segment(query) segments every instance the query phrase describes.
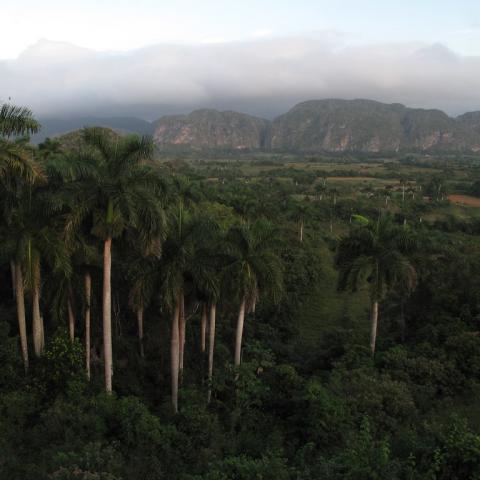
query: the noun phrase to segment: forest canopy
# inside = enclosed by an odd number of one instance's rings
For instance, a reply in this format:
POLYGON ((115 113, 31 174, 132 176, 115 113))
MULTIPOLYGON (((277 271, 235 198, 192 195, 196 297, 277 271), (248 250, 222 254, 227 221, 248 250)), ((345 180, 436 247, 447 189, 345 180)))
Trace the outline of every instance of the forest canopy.
POLYGON ((66 480, 178 479, 185 480, 311 480, 480 479, 480 411, 478 405, 480 368, 480 223, 474 205, 455 206, 449 195, 475 194, 480 180, 479 159, 437 158, 354 159, 239 155, 223 159, 159 154, 148 136, 126 135, 95 126, 32 147, 28 136, 41 127, 28 109, 5 104, 0 110, 0 363, 0 479, 66 480))

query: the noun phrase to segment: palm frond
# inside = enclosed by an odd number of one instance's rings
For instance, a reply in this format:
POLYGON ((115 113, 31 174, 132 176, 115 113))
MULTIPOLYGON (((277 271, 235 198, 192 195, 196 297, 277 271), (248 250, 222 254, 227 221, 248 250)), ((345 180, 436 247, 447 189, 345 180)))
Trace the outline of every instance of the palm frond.
POLYGON ((17 135, 22 135, 35 133, 40 129, 40 125, 33 117, 33 113, 28 108, 12 105, 6 103, 1 106, 0 111, 0 135, 6 136, 17 135))

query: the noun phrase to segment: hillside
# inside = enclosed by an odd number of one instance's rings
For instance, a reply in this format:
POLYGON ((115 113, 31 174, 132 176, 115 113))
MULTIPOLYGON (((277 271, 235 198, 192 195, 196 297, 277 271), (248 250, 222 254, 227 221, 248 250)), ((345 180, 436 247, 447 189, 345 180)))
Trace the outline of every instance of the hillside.
POLYGON ((188 115, 164 116, 154 123, 154 142, 161 147, 176 146, 185 146, 197 149, 221 148, 226 149, 257 149, 265 146, 265 139, 269 121, 241 113, 230 111, 222 112, 210 109, 203 109, 192 112, 188 115))
POLYGON ((386 104, 369 100, 320 100, 300 103, 285 114, 274 120, 272 127, 271 148, 279 150, 320 151, 350 151, 373 152, 409 150, 476 150, 480 148, 480 141, 475 138, 474 132, 466 122, 457 121, 438 110, 410 109, 400 104, 386 104))
POLYGON ((41 143, 48 137, 53 138, 82 128, 86 126, 98 126, 107 127, 120 132, 143 134, 149 135, 153 133, 153 127, 150 122, 134 117, 102 117, 88 116, 90 117, 66 118, 49 118, 39 119, 42 127, 39 133, 32 136, 32 143, 41 143))
POLYGON ((162 150, 177 149, 204 150, 264 150, 310 152, 353 152, 442 151, 480 151, 480 112, 469 112, 454 118, 439 110, 415 109, 399 104, 387 104, 366 99, 349 100, 327 99, 302 102, 272 121, 237 112, 208 109, 196 110, 187 115, 166 115, 152 123, 132 117, 105 118, 89 117, 65 120, 43 120, 41 132, 33 137, 33 142, 38 143, 48 137, 53 137, 76 130, 86 125, 100 125, 120 132, 152 135, 157 146, 162 150))
POLYGON ((480 111, 473 112, 468 112, 464 114, 457 117, 457 121, 465 128, 475 133, 475 134, 480 135, 480 111))

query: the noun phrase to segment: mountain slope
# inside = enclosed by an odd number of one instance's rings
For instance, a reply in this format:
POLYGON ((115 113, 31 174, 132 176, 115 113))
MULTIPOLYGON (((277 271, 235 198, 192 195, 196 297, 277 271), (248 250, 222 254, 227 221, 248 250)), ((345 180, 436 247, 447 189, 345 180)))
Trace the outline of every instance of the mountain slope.
POLYGON ((66 133, 81 129, 86 126, 100 126, 126 133, 135 133, 143 135, 151 135, 153 132, 153 126, 150 122, 134 117, 92 117, 60 118, 40 118, 41 128, 40 132, 32 136, 32 143, 40 143, 48 137, 53 138, 66 133))
POLYGON ((134 117, 88 117, 72 119, 43 119, 41 132, 33 137, 33 142, 38 143, 48 136, 53 137, 90 125, 104 126, 121 133, 151 134, 160 149, 182 149, 205 150, 211 149, 234 150, 259 149, 281 151, 316 152, 385 152, 408 151, 480 151, 480 112, 470 112, 453 119, 440 110, 413 109, 400 104, 387 104, 365 99, 349 100, 328 99, 303 102, 294 106, 291 110, 271 121, 237 112, 206 109, 197 110, 187 115, 174 115, 164 116, 152 123, 134 117))
POLYGON ((410 150, 460 150, 477 148, 475 137, 472 131, 459 122, 438 110, 411 109, 399 104, 386 104, 369 100, 342 100, 331 99, 304 102, 297 105, 288 112, 274 120, 272 127, 271 148, 281 150, 320 151, 355 151, 372 152, 410 150))
POLYGON ((220 111, 209 109, 195 110, 188 115, 164 116, 154 123, 154 142, 161 147, 183 146, 198 149, 220 148, 225 149, 256 149, 264 147, 269 121, 260 118, 232 111, 220 111))

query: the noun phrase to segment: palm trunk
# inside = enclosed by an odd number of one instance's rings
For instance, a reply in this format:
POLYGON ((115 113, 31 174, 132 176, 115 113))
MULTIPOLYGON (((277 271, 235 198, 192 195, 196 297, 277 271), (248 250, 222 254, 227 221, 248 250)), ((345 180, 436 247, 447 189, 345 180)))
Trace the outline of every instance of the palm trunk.
POLYGON ((374 356, 375 352, 377 332, 378 316, 378 302, 379 301, 375 300, 372 302, 371 313, 371 326, 370 347, 372 356, 374 356))
POLYGON ((41 348, 42 352, 44 351, 45 347, 45 340, 44 323, 44 319, 42 315, 40 317, 41 335, 41 348))
POLYGON ((238 315, 236 333, 235 352, 234 363, 237 368, 241 364, 241 356, 242 340, 244 324, 246 299, 244 297, 241 302, 239 311, 238 315))
POLYGON ((40 264, 39 259, 35 259, 33 267, 32 304, 32 326, 33 334, 34 352, 37 357, 40 357, 42 353, 44 341, 43 340, 43 333, 42 320, 40 312, 40 264))
POLYGON ((181 384, 183 379, 184 359, 184 351, 186 330, 185 313, 185 304, 184 293, 180 294, 179 313, 179 374, 180 382, 181 384))
POLYGON ((85 300, 86 304, 85 313, 85 351, 86 373, 89 381, 91 377, 90 358, 90 339, 91 307, 91 276, 89 272, 87 272, 84 277, 85 287, 85 300))
POLYGON ((206 340, 207 320, 207 307, 205 303, 203 305, 201 320, 201 350, 202 354, 205 353, 206 347, 206 340))
POLYGON ((19 331, 22 355, 25 371, 27 372, 29 365, 28 348, 26 328, 25 310, 24 289, 23 279, 21 267, 19 264, 15 264, 15 279, 16 283, 15 290, 16 294, 17 314, 19 327, 19 331))
POLYGON ((103 332, 104 354, 104 365, 105 387, 106 393, 112 393, 112 377, 113 373, 112 358, 112 338, 111 315, 111 254, 112 238, 108 237, 105 241, 104 246, 103 271, 103 332))
POLYGON ((214 349, 215 336, 216 320, 216 304, 213 302, 210 306, 209 338, 208 366, 208 388, 207 401, 209 404, 211 400, 212 386, 213 371, 214 349))
POLYGON ((171 388, 172 404, 174 413, 178 413, 178 395, 179 373, 179 310, 180 302, 178 299, 173 313, 171 331, 171 388))
POLYGON ((143 307, 137 309, 137 318, 138 332, 138 336, 140 352, 140 355, 143 359, 144 355, 144 326, 143 322, 144 318, 144 311, 143 307))
POLYGON ((304 227, 304 223, 302 219, 300 222, 300 242, 303 242, 304 227))
POLYGON ((74 341, 75 333, 75 317, 71 298, 71 294, 69 291, 69 297, 67 301, 68 315, 69 335, 71 343, 72 342, 74 341))

